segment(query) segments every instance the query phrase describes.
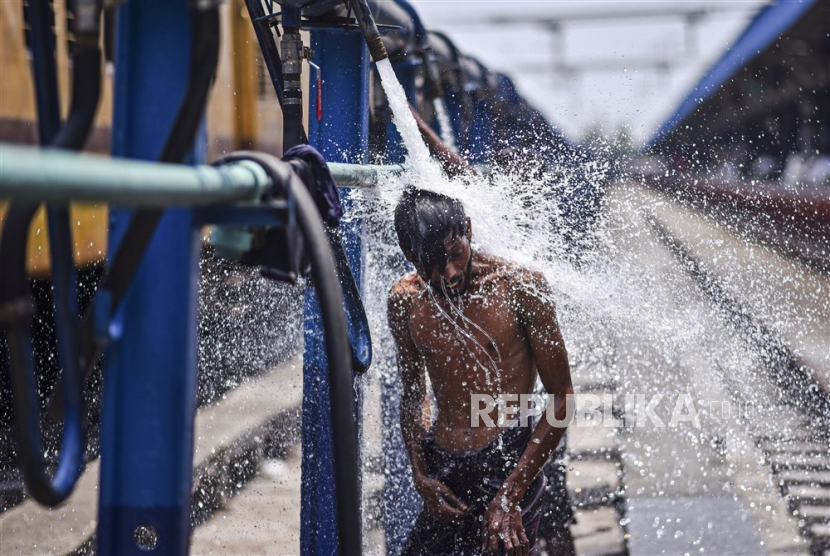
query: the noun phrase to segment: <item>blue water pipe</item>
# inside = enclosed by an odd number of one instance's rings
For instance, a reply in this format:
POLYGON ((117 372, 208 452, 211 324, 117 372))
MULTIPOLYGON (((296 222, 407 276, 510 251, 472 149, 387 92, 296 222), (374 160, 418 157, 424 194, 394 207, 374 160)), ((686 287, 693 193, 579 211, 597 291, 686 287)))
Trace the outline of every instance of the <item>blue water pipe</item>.
MULTIPOLYGON (((121 331, 107 352, 102 407, 101 452, 101 476, 97 541, 100 555, 147 554, 148 545, 138 546, 142 531, 147 536, 155 553, 186 554, 189 543, 194 419, 196 404, 197 349, 196 345, 198 260, 200 247, 199 230, 193 226, 194 210, 189 208, 177 208, 166 211, 136 273, 112 328, 121 331)), ((187 86, 191 23, 187 0, 172 0, 165 2, 128 2, 118 9, 112 150, 114 155, 155 161, 176 117, 178 104, 170 99, 181 99, 187 86)), ((112 256, 123 237, 132 211, 115 207, 111 211, 109 252, 112 256)), ((204 162, 204 135, 191 156, 191 163, 204 162)))
MULTIPOLYGON (((313 61, 323 71, 321 119, 317 119, 317 81, 311 80, 308 135, 309 143, 317 148, 329 162, 367 164, 369 111, 369 56, 363 36, 358 31, 339 28, 326 27, 311 29, 311 48, 314 53, 313 61)), ((337 518, 333 477, 332 434, 329 418, 329 398, 324 347, 320 333, 320 307, 313 292, 306 291, 304 308, 303 405, 301 511, 301 553, 305 556, 327 556, 338 553, 337 518)), ((340 235, 354 279, 362 294, 363 284, 363 246, 361 237, 362 221, 348 218, 340 224, 340 235)), ((346 216, 351 210, 348 188, 342 188, 340 194, 346 216)), ((356 414, 360 415, 362 401, 358 386, 355 393, 356 414)))

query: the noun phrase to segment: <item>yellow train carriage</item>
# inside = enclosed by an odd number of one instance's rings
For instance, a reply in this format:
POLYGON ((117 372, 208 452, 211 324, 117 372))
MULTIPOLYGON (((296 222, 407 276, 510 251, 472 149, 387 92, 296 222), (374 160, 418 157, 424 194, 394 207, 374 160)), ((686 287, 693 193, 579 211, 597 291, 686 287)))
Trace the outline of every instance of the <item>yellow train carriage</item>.
MULTIPOLYGON (((212 159, 226 152, 237 149, 253 149, 280 154, 282 118, 278 103, 260 53, 254 32, 243 0, 232 0, 222 5, 222 18, 220 60, 207 111, 208 158, 212 159)), ((34 89, 31 77, 30 58, 24 39, 23 0, 3 0, 0 5, 0 141, 34 144, 38 143, 34 89)), ((76 265, 84 267, 102 262, 107 250, 107 205, 74 203, 71 208, 76 265)), ((113 90, 112 63, 108 60, 106 65, 101 100, 93 131, 86 145, 88 151, 106 153, 110 151, 113 90)), ((66 43, 66 0, 55 0, 58 78, 62 110, 65 114, 70 102, 70 73, 68 51, 66 43)), ((33 277, 44 278, 49 272, 48 238, 46 230, 44 212, 41 208, 29 231, 28 269, 33 277)), ((8 204, 0 192, 0 234, 8 204)))

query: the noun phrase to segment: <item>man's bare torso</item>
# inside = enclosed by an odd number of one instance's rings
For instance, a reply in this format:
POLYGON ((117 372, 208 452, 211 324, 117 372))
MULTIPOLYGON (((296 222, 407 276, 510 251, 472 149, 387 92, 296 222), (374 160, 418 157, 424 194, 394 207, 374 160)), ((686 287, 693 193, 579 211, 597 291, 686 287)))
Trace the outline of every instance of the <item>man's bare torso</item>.
MULTIPOLYGON (((424 359, 435 396, 438 412, 433 431, 436 442, 450 452, 477 451, 498 435, 500 429, 481 426, 473 428, 470 424, 471 394, 487 394, 496 398, 503 394, 531 393, 537 378, 530 346, 515 299, 516 288, 524 287, 522 278, 524 271, 517 266, 495 257, 474 253, 470 283, 465 292, 457 297, 448 299, 430 289, 418 275, 412 274, 400 280, 393 289, 404 294, 408 302, 408 331, 418 351, 424 359)), ((490 416, 496 422, 496 410, 490 416)))

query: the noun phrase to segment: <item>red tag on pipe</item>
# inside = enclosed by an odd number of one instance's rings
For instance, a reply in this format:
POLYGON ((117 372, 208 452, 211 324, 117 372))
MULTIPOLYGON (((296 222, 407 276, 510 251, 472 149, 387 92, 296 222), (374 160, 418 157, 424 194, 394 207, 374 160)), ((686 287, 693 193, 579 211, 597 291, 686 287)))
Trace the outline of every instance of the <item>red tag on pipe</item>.
POLYGON ((318 78, 317 83, 317 92, 316 111, 316 115, 318 121, 322 119, 322 80, 318 78))

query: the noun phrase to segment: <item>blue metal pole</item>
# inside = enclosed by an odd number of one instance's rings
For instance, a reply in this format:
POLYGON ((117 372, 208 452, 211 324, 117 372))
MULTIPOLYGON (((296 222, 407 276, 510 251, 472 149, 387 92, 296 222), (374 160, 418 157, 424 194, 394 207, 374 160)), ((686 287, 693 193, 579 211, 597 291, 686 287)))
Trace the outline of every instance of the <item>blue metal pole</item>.
MULTIPOLYGON (((304 556, 327 556, 338 554, 337 523, 333 468, 333 451, 330 422, 328 380, 319 304, 315 293, 310 287, 305 294, 304 318, 303 405, 301 512, 301 551, 304 556)), ((311 39, 315 63, 322 68, 324 80, 322 95, 322 120, 316 120, 317 84, 311 79, 308 135, 310 144, 316 147, 329 161, 362 164, 368 163, 369 81, 369 55, 361 34, 340 29, 313 29, 311 39)), ((358 287, 362 289, 362 262, 361 221, 341 222, 341 234, 349 264, 358 287)), ((345 211, 349 212, 348 189, 340 189, 345 211)), ((358 407, 355 415, 361 415, 358 407)))
MULTIPOLYGON (((399 407, 401 394, 401 385, 397 371, 395 358, 391 357, 385 364, 386 373, 381 382, 382 446, 384 476, 391 479, 384 482, 383 502, 384 528, 387 554, 396 555, 400 553, 416 518, 422 507, 422 502, 414 487, 409 459, 406 452, 400 427, 399 407)), ((416 78, 421 66, 419 61, 408 60, 394 64, 395 73, 412 105, 418 108, 416 78)), ((403 162, 406 152, 396 126, 390 122, 387 128, 387 141, 386 148, 388 163, 403 162)), ((408 265, 403 257, 399 255, 393 260, 388 261, 404 274, 408 265)), ((395 350, 390 346, 381 352, 389 353, 395 350)), ((387 336, 381 340, 391 344, 391 338, 387 336)))
MULTIPOLYGON (((183 554, 188 552, 190 499, 192 482, 193 427, 195 410, 197 293, 199 241, 191 209, 172 209, 164 215, 125 298, 119 319, 123 332, 106 353, 101 440, 101 482, 97 539, 99 553, 104 555, 183 554)), ((188 78, 190 20, 187 0, 152 2, 132 0, 118 9, 115 97, 112 144, 115 155, 156 161, 176 115, 188 78)), ((110 254, 122 237, 129 215, 127 209, 112 210, 110 254)))

